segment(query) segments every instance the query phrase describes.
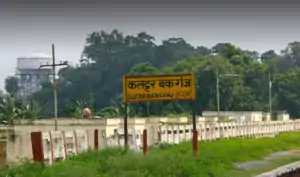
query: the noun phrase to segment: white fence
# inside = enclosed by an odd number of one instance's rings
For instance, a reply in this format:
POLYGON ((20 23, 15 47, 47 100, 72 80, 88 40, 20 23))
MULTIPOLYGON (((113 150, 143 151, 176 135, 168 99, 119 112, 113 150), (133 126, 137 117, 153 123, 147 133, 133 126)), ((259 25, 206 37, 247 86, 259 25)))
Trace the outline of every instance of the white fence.
MULTIPOLYGON (((45 164, 52 164, 58 161, 64 160, 70 155, 77 155, 77 154, 87 150, 90 148, 94 149, 94 142, 90 143, 90 136, 88 131, 80 130, 74 131, 67 131, 69 132, 62 131, 58 131, 42 132, 42 140, 43 152, 45 164)), ((103 148, 112 147, 120 147, 124 146, 124 136, 121 135, 119 136, 106 137, 105 129, 98 132, 98 139, 99 149, 103 148)), ((128 139, 128 144, 130 149, 136 150, 141 148, 141 135, 134 132, 129 132, 130 135, 128 139)))
POLYGON ((81 131, 70 131, 72 132, 57 131, 43 132, 42 134, 42 138, 44 155, 45 163, 48 164, 52 164, 56 161, 58 160, 62 160, 66 159, 68 155, 75 154, 77 154, 86 150, 90 147, 89 140, 89 135, 87 131, 83 131, 79 130, 81 131))
MULTIPOLYGON (((296 131, 300 130, 300 121, 270 121, 268 122, 240 122, 218 123, 213 122, 211 123, 202 123, 197 125, 198 137, 198 141, 208 141, 218 139, 234 137, 257 137, 255 138, 264 137, 273 137, 279 133, 282 132, 296 131)), ((192 139, 192 125, 177 125, 169 126, 161 126, 158 131, 160 135, 160 142, 173 143, 177 144, 183 141, 187 141, 192 139)), ((150 131, 153 133, 153 130, 150 131)))
MULTIPOLYGON (((268 122, 241 122, 219 123, 200 123, 197 125, 198 135, 198 141, 208 141, 225 138, 236 137, 273 137, 281 132, 297 131, 300 130, 300 121, 272 121, 268 122)), ((89 140, 90 134, 86 131, 79 130, 68 132, 60 131, 42 132, 44 157, 46 164, 52 164, 58 160, 63 160, 72 154, 77 154, 88 149, 89 147, 94 148, 94 142, 90 143, 89 140)), ((148 132, 147 141, 150 146, 156 143, 173 143, 177 144, 183 141, 187 141, 192 139, 192 125, 163 125, 165 126, 151 127, 146 131, 148 132)), ((99 149, 109 147, 122 147, 124 143, 123 135, 119 136, 106 137, 105 130, 101 130, 98 134, 99 149)), ((141 134, 136 134, 135 131, 129 132, 130 135, 128 144, 130 148, 136 150, 141 148, 142 137, 141 134)))

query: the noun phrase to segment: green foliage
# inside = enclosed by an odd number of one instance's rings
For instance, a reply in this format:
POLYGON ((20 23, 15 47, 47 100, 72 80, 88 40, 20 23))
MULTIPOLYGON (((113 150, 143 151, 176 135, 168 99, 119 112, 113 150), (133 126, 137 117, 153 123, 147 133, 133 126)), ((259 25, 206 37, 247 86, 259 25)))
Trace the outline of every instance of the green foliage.
POLYGON ((8 76, 5 80, 5 88, 6 92, 12 95, 14 95, 18 92, 19 88, 18 83, 19 79, 17 77, 13 76, 8 76))
POLYGON ((41 107, 39 107, 39 106, 34 100, 30 100, 28 104, 22 105, 20 116, 25 119, 30 119, 28 120, 33 121, 37 119, 41 118, 40 115, 40 114, 47 106, 47 104, 46 104, 41 107))
POLYGON ((183 143, 179 145, 172 145, 168 144, 162 145, 158 148, 151 148, 148 155, 144 156, 139 152, 125 151, 121 149, 104 149, 100 151, 88 151, 77 156, 73 156, 64 162, 60 162, 51 167, 44 168, 37 164, 26 161, 21 165, 7 168, 0 171, 0 177, 87 177, 169 177, 227 177, 229 172, 236 170, 234 163, 260 159, 269 154, 279 151, 295 149, 300 147, 300 134, 298 133, 287 133, 278 135, 276 138, 248 139, 237 139, 239 138, 218 140, 210 142, 199 142, 199 158, 194 158, 192 154, 192 146, 190 142, 183 143))
POLYGON ((0 102, 0 112, 1 120, 3 120, 7 121, 8 124, 13 125, 14 121, 14 120, 18 119, 22 117, 21 112, 22 114, 22 105, 20 102, 16 101, 13 95, 10 95, 4 99, 1 99, 0 102))
POLYGON ((102 109, 98 112, 96 114, 97 116, 106 117, 116 117, 120 116, 119 110, 115 107, 113 106, 108 106, 110 107, 106 107, 102 109))
POLYGON ((106 107, 102 109, 98 112, 97 113, 98 116, 107 117, 120 117, 120 116, 124 117, 126 112, 129 117, 133 117, 133 111, 130 105, 127 105, 127 106, 119 100, 111 100, 112 104, 112 106, 108 107, 106 107))
POLYGON ((64 112, 65 116, 72 117, 72 118, 81 119, 83 116, 83 111, 87 104, 81 101, 76 100, 72 100, 71 102, 71 106, 64 109, 64 112))
POLYGON ((3 121, 7 121, 8 125, 13 125, 16 120, 21 119, 28 119, 30 123, 31 122, 39 118, 40 118, 40 113, 45 109, 47 105, 40 107, 38 105, 34 100, 31 100, 27 103, 23 103, 15 99, 16 98, 12 95, 8 95, 7 97, 3 98, 0 99, 0 120, 3 121))
MULTIPOLYGON (((300 43, 296 41, 289 43, 281 53, 277 53, 271 50, 261 54, 255 51, 248 51, 229 43, 219 43, 211 48, 200 46, 193 46, 181 38, 174 37, 163 40, 161 44, 156 44, 155 38, 144 31, 135 35, 126 35, 116 29, 110 32, 103 31, 93 32, 87 36, 79 67, 65 68, 59 71, 58 88, 58 111, 59 117, 63 115, 71 100, 80 100, 85 103, 89 103, 88 107, 101 116, 110 117, 122 115, 118 106, 111 101, 122 94, 122 75, 143 75, 184 73, 195 72, 197 84, 197 114, 201 115, 203 110, 217 110, 216 87, 217 72, 220 77, 220 111, 267 111, 269 100, 269 85, 268 74, 271 73, 271 79, 273 83, 272 92, 272 110, 287 110, 293 118, 300 117, 299 107, 300 89, 299 81, 300 51, 300 43), (238 75, 238 77, 224 77, 229 73, 238 75)), ((191 106, 185 101, 138 103, 130 104, 131 115, 138 117, 161 116, 172 114, 179 114, 191 112, 191 106)), ((47 108, 42 111, 44 116, 53 116, 53 96, 51 83, 44 83, 42 89, 32 97, 41 105, 49 103, 47 108)), ((6 82, 7 91, 13 93, 17 92, 16 78, 9 77, 6 82)), ((122 99, 117 101, 122 103, 122 99)))

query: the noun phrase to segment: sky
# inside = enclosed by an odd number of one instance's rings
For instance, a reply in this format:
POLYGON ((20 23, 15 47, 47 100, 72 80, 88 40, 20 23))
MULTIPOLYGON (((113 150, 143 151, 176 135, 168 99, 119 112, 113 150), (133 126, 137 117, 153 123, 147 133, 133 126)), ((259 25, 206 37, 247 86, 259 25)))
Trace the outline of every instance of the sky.
POLYGON ((16 4, 0 4, 0 89, 4 89, 4 79, 9 75, 14 75, 16 66, 16 57, 27 55, 31 53, 42 53, 51 54, 51 44, 55 43, 56 55, 57 60, 78 62, 85 43, 86 36, 94 31, 118 29, 125 34, 135 34, 139 32, 144 31, 155 37, 158 44, 163 39, 171 37, 181 37, 193 45, 211 47, 220 42, 229 42, 249 50, 255 50, 261 53, 268 50, 273 49, 278 52, 286 47, 289 42, 300 40, 299 32, 300 26, 300 5, 294 5, 290 6, 282 5, 271 6, 262 4, 250 5, 240 5, 232 4, 227 6, 218 4, 201 4, 195 5, 187 4, 183 5, 177 4, 150 4, 146 5, 130 4, 84 4, 50 4, 46 5, 30 3, 28 4, 16 4))

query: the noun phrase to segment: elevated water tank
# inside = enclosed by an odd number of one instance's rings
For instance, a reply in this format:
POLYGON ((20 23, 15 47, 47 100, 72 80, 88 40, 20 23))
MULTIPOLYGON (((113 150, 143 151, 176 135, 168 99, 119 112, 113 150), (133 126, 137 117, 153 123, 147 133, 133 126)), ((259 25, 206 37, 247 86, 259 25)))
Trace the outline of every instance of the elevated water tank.
MULTIPOLYGON (((21 56, 17 58, 17 69, 20 70, 31 70, 39 69, 40 65, 45 64, 51 64, 52 62, 52 57, 46 54, 42 53, 35 53, 25 56, 21 56)), ((44 69, 43 67, 42 69, 44 69)))

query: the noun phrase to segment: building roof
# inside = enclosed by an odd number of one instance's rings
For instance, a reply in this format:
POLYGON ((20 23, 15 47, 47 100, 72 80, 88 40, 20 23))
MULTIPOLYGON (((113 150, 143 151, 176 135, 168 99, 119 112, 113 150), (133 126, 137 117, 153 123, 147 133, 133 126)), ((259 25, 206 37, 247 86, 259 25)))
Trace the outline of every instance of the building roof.
POLYGON ((20 58, 53 58, 51 56, 44 53, 33 53, 23 56, 17 57, 20 58))

